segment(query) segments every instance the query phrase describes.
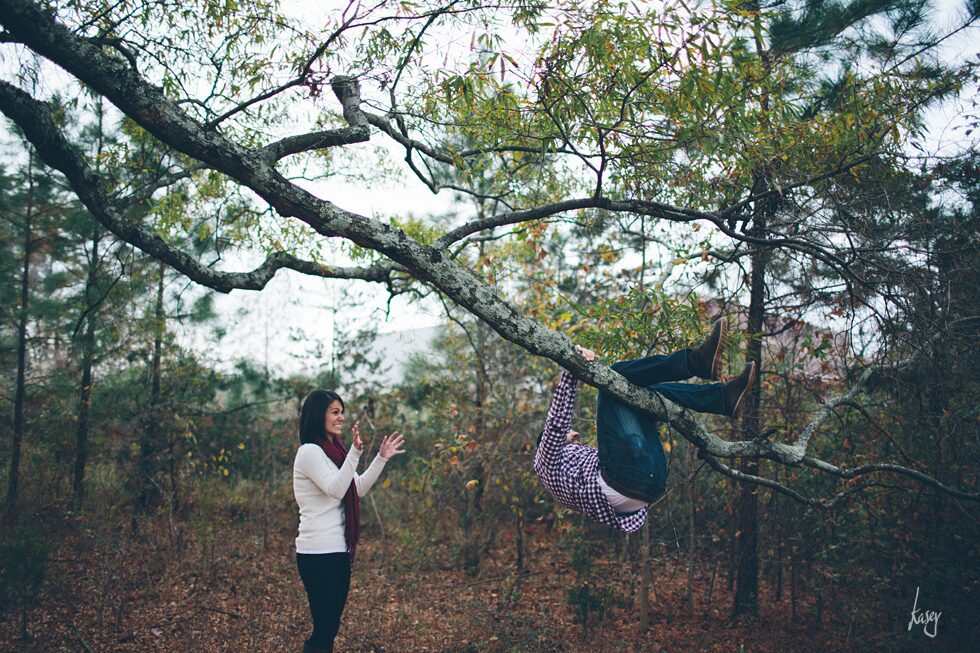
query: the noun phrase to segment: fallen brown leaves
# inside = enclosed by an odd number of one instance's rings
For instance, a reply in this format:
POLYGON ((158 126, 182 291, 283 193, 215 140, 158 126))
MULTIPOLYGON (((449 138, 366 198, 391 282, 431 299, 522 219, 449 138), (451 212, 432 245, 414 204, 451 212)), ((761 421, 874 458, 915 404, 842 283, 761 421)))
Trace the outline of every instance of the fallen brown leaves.
MULTIPOLYGON (((583 641, 582 627, 574 622, 564 592, 574 578, 551 532, 534 530, 526 538, 526 569, 518 573, 510 549, 500 549, 485 558, 478 577, 467 576, 433 550, 429 560, 418 551, 399 552, 391 541, 383 546, 376 532, 368 532, 358 551, 350 596, 336 650, 392 653, 406 651, 453 652, 551 651, 597 653, 627 651, 782 651, 838 650, 834 635, 806 622, 791 624, 789 600, 774 604, 764 596, 758 621, 732 624, 727 615, 731 600, 720 578, 715 583, 712 605, 705 603, 713 562, 706 561, 696 575, 694 612, 686 604, 686 574, 679 559, 656 559, 650 629, 640 633, 637 609, 619 607, 583 641)), ((308 629, 307 605, 294 563, 292 522, 284 514, 281 527, 263 541, 248 522, 222 524, 212 546, 191 541, 179 555, 173 552, 173 540, 161 526, 148 526, 135 538, 125 529, 97 534, 80 522, 65 527, 54 553, 40 605, 30 612, 31 641, 19 640, 19 615, 8 613, 0 624, 0 650, 24 653, 64 651, 179 652, 253 651, 258 652, 300 651, 308 629)), ((626 567, 607 556, 598 567, 603 577, 621 584, 623 598, 630 601, 626 567)))

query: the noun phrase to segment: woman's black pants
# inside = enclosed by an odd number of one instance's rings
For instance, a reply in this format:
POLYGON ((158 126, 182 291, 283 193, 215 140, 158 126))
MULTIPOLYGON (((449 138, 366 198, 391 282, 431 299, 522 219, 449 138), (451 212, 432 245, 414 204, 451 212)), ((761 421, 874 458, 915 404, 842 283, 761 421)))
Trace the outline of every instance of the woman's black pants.
POLYGON ((310 646, 332 651, 334 640, 338 632, 350 585, 351 568, 349 552, 321 554, 296 554, 298 570, 308 597, 308 601, 313 623, 313 631, 307 642, 310 646))

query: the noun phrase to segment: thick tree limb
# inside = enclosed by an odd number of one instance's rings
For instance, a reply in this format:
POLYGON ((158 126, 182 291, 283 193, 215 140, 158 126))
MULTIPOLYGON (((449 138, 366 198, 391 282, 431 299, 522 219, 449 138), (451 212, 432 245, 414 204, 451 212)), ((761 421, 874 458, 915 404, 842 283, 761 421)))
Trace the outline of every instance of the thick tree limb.
POLYGON ((445 246, 480 231, 552 216, 569 210, 598 209, 616 212, 626 212, 676 222, 708 221, 732 239, 741 242, 798 251, 819 260, 864 285, 870 285, 851 271, 849 263, 840 257, 813 243, 797 238, 773 237, 763 238, 739 233, 725 224, 719 213, 689 210, 651 201, 621 200, 593 196, 586 198, 568 200, 525 210, 511 211, 466 223, 442 236, 434 245, 445 246))
MULTIPOLYGON (((288 268, 308 275, 344 279, 359 279, 379 282, 388 280, 395 267, 391 264, 368 267, 335 267, 304 260, 282 252, 270 255, 260 266, 249 272, 222 272, 205 265, 196 258, 169 244, 151 229, 127 219, 105 191, 103 182, 85 163, 83 158, 58 129, 49 106, 6 82, 0 81, 0 111, 20 126, 45 162, 65 175, 73 189, 95 218, 113 234, 157 259, 163 261, 196 282, 224 293, 236 288, 255 290, 263 289, 279 269, 288 268)), ((131 198, 123 198, 123 205, 131 205, 131 198)))
MULTIPOLYGON (((806 455, 802 461, 804 465, 847 480, 854 480, 867 475, 877 473, 889 473, 908 477, 954 497, 971 501, 980 501, 980 493, 967 493, 948 486, 921 472, 899 465, 883 463, 866 465, 851 469, 842 468, 806 455)), ((819 499, 806 496, 787 486, 774 480, 746 473, 730 467, 700 450, 698 456, 703 459, 716 471, 735 480, 763 486, 785 495, 803 504, 822 509, 834 509, 845 497, 865 489, 866 485, 857 484, 827 499, 819 499)))
POLYGON ((785 495, 800 503, 816 507, 824 507, 822 502, 806 496, 778 482, 734 469, 699 450, 698 455, 703 460, 715 471, 736 481, 750 483, 766 487, 785 495))
MULTIPOLYGON (((690 413, 648 389, 636 387, 604 364, 584 361, 565 334, 553 332, 524 317, 441 248, 422 245, 395 227, 342 209, 291 183, 276 171, 267 151, 248 149, 195 120, 130 67, 54 21, 29 0, 0 0, 0 22, 11 34, 100 93, 158 139, 253 190, 282 216, 298 218, 323 236, 337 236, 380 253, 395 263, 389 268, 355 269, 359 279, 398 268, 408 271, 484 321, 501 336, 534 354, 553 360, 589 384, 605 390, 622 401, 668 423, 705 454, 716 458, 759 457, 794 466, 803 463, 807 453, 803 447, 761 440, 728 442, 705 430, 690 413)), ((0 96, 3 111, 22 127, 45 161, 63 172, 88 208, 118 229, 117 235, 193 276, 195 281, 220 290, 260 287, 280 266, 315 270, 312 264, 276 254, 253 273, 216 273, 132 223, 121 220, 100 190, 100 184, 59 133, 49 113, 32 117, 32 113, 44 105, 10 84, 2 84, 0 96)), ((648 203, 624 203, 615 210, 634 210, 646 215, 674 214, 676 220, 697 219, 694 212, 648 203)), ((359 126, 359 110, 351 94, 344 113, 355 128, 359 126)), ((345 79, 341 77, 339 99, 345 104, 345 79)), ((341 276, 333 270, 324 276, 341 276)))
POLYGON ((447 247, 469 235, 501 226, 516 224, 533 220, 541 219, 569 211, 596 207, 596 200, 592 198, 584 198, 558 202, 522 211, 512 211, 483 219, 469 222, 445 234, 433 244, 437 247, 447 247))
MULTIPOLYGON (((847 161, 824 173, 757 195, 752 195, 718 212, 696 211, 650 201, 611 199, 597 194, 589 198, 573 200, 527 210, 509 212, 465 224, 442 236, 436 244, 444 246, 479 231, 545 217, 566 210, 588 208, 603 209, 616 212, 628 212, 677 222, 708 221, 730 238, 739 241, 799 251, 825 263, 865 286, 871 285, 852 271, 850 264, 824 247, 804 239, 783 237, 758 238, 735 231, 730 223, 747 221, 749 217, 741 212, 751 204, 802 186, 840 175, 869 160, 873 155, 867 154, 854 160, 847 161), (561 209, 561 205, 569 205, 570 209, 561 209)), ((368 122, 406 148, 406 161, 418 178, 436 193, 441 187, 420 171, 411 156, 411 151, 419 151, 434 160, 450 165, 457 165, 460 160, 476 155, 495 152, 517 152, 542 153, 541 149, 522 146, 501 146, 452 152, 443 148, 436 148, 411 138, 395 129, 387 118, 362 111, 368 122)), ((587 157, 573 151, 561 150, 566 153, 587 157)))
MULTIPOLYGON (((564 334, 552 332, 524 317, 442 250, 424 246, 390 225, 343 210, 290 183, 276 171, 261 153, 246 149, 198 123, 126 65, 106 55, 102 50, 75 36, 40 11, 30 0, 0 0, 0 20, 9 32, 24 39, 28 45, 104 95, 121 110, 162 141, 251 188, 283 216, 300 218, 322 235, 344 237, 361 246, 378 251, 446 294, 449 298, 489 324, 502 337, 562 365, 591 384, 607 390, 625 402, 670 423, 701 448, 716 456, 760 456, 793 463, 802 456, 789 447, 778 443, 726 442, 702 429, 690 414, 650 391, 636 387, 604 365, 583 361, 564 334)), ((75 179, 72 183, 86 184, 91 179, 75 179)), ((31 122, 23 114, 19 121, 31 122)))

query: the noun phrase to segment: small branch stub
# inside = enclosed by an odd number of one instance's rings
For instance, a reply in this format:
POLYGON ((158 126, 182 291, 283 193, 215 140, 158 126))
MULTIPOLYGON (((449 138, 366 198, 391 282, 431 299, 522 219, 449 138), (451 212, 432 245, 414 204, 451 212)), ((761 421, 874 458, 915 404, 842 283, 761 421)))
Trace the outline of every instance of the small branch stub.
POLYGON ((342 106, 345 120, 352 126, 368 126, 367 118, 360 109, 361 98, 359 82, 354 76, 339 75, 332 78, 331 87, 342 106))

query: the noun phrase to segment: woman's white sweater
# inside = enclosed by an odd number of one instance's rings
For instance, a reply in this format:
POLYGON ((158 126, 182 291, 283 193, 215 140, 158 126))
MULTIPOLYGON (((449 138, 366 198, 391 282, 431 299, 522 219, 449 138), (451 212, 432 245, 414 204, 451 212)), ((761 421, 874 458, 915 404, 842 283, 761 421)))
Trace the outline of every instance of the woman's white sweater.
POLYGON ((297 553, 314 554, 347 552, 343 498, 353 478, 356 484, 358 495, 362 497, 369 491, 381 473, 387 461, 378 454, 363 475, 357 475, 356 470, 362 451, 351 447, 342 466, 338 468, 318 444, 307 443, 300 446, 296 455, 293 472, 294 493, 300 512, 299 532, 296 542, 297 553))

